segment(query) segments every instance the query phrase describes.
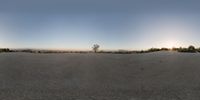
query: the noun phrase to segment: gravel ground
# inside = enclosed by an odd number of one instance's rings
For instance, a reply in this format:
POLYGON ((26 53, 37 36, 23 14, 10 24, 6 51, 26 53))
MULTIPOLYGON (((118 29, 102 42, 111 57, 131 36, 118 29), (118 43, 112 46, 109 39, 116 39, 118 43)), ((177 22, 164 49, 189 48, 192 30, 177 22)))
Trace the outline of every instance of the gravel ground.
POLYGON ((0 53, 0 100, 200 100, 200 54, 196 53, 157 52, 153 53, 139 54, 66 54, 42 54, 20 53, 0 53))

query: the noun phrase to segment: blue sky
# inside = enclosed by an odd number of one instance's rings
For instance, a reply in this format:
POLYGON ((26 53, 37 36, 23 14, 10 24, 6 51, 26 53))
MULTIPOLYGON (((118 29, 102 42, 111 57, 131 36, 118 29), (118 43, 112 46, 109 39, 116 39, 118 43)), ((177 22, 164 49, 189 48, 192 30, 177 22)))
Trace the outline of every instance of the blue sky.
POLYGON ((124 49, 132 50, 145 49, 153 47, 186 47, 189 45, 200 47, 199 31, 200 27, 200 13, 199 8, 200 1, 196 0, 0 0, 0 47, 17 48, 30 48, 53 49, 74 49, 89 50, 93 44, 100 44, 101 49, 109 49, 113 50, 124 49))

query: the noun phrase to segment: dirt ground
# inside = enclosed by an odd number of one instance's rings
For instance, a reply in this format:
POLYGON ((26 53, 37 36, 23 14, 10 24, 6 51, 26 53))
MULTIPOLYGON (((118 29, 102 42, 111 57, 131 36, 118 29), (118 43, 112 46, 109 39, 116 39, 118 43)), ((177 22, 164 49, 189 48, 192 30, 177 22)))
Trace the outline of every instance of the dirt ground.
POLYGON ((42 54, 20 53, 0 53, 0 100, 200 100, 200 54, 196 53, 187 53, 165 52, 154 52, 156 53, 136 54, 72 54, 42 54))

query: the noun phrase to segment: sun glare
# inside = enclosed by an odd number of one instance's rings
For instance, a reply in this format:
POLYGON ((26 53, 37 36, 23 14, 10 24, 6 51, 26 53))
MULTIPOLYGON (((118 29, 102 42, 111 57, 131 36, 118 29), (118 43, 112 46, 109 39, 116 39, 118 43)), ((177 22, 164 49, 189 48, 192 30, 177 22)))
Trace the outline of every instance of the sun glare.
POLYGON ((167 41, 160 45, 167 47, 165 48, 168 48, 179 47, 178 42, 173 40, 169 40, 167 41))
POLYGON ((166 47, 169 48, 176 47, 176 43, 173 41, 167 41, 165 44, 166 47))

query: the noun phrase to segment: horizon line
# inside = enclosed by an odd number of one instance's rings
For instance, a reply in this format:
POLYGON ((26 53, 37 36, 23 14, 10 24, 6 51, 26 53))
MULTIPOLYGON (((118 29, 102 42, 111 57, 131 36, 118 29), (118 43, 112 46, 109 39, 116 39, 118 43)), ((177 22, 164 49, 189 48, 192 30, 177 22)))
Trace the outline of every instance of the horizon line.
MULTIPOLYGON (((60 51, 93 51, 91 47, 91 49, 80 49, 66 48, 14 48, 4 47, 0 47, 0 49, 4 49, 7 48, 13 50, 26 50, 24 49, 28 50, 26 49, 33 50, 45 50, 60 51)), ((122 48, 116 49, 99 49, 99 51, 120 51, 120 50, 124 51, 122 50, 127 51, 137 51, 148 50, 154 48, 162 49, 163 48, 171 49, 176 48, 188 48, 190 46, 192 45, 189 45, 188 47, 181 47, 183 46, 177 47, 173 46, 175 47, 169 47, 171 48, 167 47, 155 47, 140 49, 120 49, 122 48)), ((200 47, 196 47, 199 48, 200 48, 200 47)))

